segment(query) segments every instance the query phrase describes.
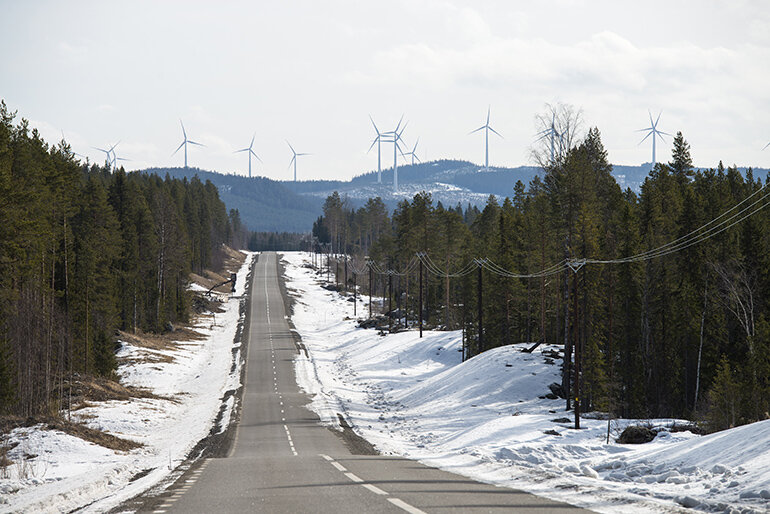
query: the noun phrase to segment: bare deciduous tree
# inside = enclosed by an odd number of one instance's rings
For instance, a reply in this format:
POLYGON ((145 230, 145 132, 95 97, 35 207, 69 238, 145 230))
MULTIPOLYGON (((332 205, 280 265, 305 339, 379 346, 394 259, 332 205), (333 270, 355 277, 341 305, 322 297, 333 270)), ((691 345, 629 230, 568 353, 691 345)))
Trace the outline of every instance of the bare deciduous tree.
POLYGON ((546 103, 544 111, 535 116, 535 126, 538 137, 531 149, 531 158, 536 164, 544 169, 554 166, 562 162, 567 153, 582 137, 582 109, 577 109, 572 105, 560 103, 553 104, 546 103))

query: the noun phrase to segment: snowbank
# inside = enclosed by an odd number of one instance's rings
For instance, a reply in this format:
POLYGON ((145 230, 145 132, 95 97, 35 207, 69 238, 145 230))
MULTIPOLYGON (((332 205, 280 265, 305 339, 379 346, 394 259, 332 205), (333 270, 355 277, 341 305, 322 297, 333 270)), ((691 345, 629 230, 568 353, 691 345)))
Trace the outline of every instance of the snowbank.
MULTIPOLYGON (((203 336, 202 340, 179 342, 174 350, 155 350, 123 344, 118 357, 129 362, 120 366, 118 372, 123 384, 145 388, 168 399, 137 399, 102 402, 72 413, 92 427, 101 429, 120 437, 142 443, 142 448, 128 452, 112 451, 61 432, 44 430, 40 427, 13 430, 9 439, 20 444, 10 452, 10 458, 18 460, 23 453, 38 455, 27 462, 28 470, 16 464, 9 467, 10 478, 0 479, 0 511, 68 512, 86 506, 84 512, 102 512, 161 482, 186 458, 197 442, 208 435, 220 410, 225 393, 240 387, 240 368, 232 368, 233 360, 240 365, 239 344, 234 341, 240 318, 239 310, 253 254, 249 254, 238 273, 236 292, 231 296, 222 294, 224 312, 210 317, 201 317, 194 328, 203 336)), ((235 403, 227 399, 227 409, 220 424, 225 426, 235 403)))
MULTIPOLYGON (((383 452, 405 456, 476 479, 515 488, 603 512, 637 512, 641 510, 674 510, 695 507, 702 510, 740 509, 766 513, 770 494, 770 420, 704 437, 685 432, 661 431, 654 441, 643 445, 618 445, 613 439, 631 423, 650 423, 663 428, 681 420, 615 420, 610 423, 611 439, 607 445, 608 421, 597 419, 581 419, 581 430, 572 429, 571 413, 564 412, 564 401, 544 399, 550 383, 559 381, 559 363, 548 356, 559 348, 544 346, 529 354, 521 351, 526 345, 500 347, 461 363, 460 332, 426 332, 421 340, 415 331, 381 336, 375 331, 358 329, 352 317, 353 304, 339 294, 318 287, 323 278, 305 266, 308 254, 286 253, 287 286, 297 297, 292 318, 311 357, 299 356, 296 363, 299 384, 314 397, 311 406, 328 424, 337 424, 336 413, 343 413, 357 432, 383 452)), ((358 304, 359 318, 366 315, 367 297, 358 304)))

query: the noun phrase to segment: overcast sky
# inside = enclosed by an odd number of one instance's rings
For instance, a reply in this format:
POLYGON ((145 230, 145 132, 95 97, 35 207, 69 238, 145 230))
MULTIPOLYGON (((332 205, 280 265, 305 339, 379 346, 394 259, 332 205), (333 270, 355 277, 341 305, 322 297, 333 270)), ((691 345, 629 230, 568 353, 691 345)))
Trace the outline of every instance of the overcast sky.
MULTIPOLYGON (((403 136, 409 146, 419 137, 418 156, 423 159, 460 158, 483 164, 484 135, 467 133, 482 125, 491 104, 491 124, 505 139, 490 138, 490 165, 512 166, 528 164, 535 131, 534 117, 549 103, 562 102, 582 109, 586 125, 599 127, 612 163, 635 164, 651 161, 649 140, 638 146, 643 133, 634 132, 649 125, 648 111, 663 112, 658 129, 672 133, 681 130, 691 145, 696 166, 715 166, 719 163, 770 167, 770 148, 760 151, 770 140, 770 5, 766 0, 626 1, 609 0, 497 1, 392 0, 384 2, 323 0, 269 2, 29 1, 0 0, 3 27, 0 31, 0 97, 51 141, 58 141, 63 131, 75 151, 102 163, 105 157, 91 147, 105 147, 120 141, 117 152, 133 168, 183 165, 182 151, 170 156, 182 139, 180 117, 192 139, 208 146, 189 150, 189 165, 231 173, 247 174, 246 154, 232 152, 247 146, 256 132, 254 148, 265 164, 254 161, 253 173, 281 180, 291 179, 289 140, 298 152, 313 153, 299 160, 298 179, 345 179, 376 168, 376 149, 366 153, 374 134, 367 115, 371 114, 382 130, 391 130, 403 113, 409 124, 403 136)), ((669 160, 670 138, 658 147, 658 161, 669 160)), ((392 147, 383 148, 383 167, 392 165, 392 147)))

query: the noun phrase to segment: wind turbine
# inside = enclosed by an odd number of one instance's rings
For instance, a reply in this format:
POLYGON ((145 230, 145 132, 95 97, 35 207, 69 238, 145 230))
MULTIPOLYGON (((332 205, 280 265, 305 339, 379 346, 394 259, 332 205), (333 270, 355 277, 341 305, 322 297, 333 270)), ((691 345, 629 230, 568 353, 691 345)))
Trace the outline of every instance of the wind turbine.
POLYGON ((183 123, 180 118, 180 124, 182 128, 183 132, 183 140, 179 147, 175 151, 172 156, 176 154, 183 146, 184 148, 184 164, 185 170, 188 166, 187 153, 187 147, 188 143, 193 145, 202 146, 206 146, 202 144, 188 139, 186 133, 183 123))
POLYGON ((398 170, 397 151, 404 155, 399 144, 399 140, 402 140, 401 135, 405 129, 408 122, 401 126, 403 119, 403 114, 396 127, 393 131, 383 133, 383 135, 390 136, 390 139, 385 141, 394 143, 394 164, 393 168, 394 172, 394 180, 393 184, 394 188, 394 192, 398 192, 398 170))
POLYGON ((113 157, 112 160, 114 169, 117 169, 117 161, 130 161, 130 159, 122 158, 117 157, 115 150, 114 150, 118 143, 116 143, 111 149, 113 157))
POLYGON ((378 167, 377 184, 381 183, 381 143, 383 134, 380 133, 370 114, 369 116, 370 120, 374 128, 377 135, 367 151, 367 153, 372 149, 375 143, 377 144, 378 152, 378 167))
POLYGON ((251 170, 252 168, 251 163, 251 159, 252 155, 257 158, 260 162, 262 162, 256 153, 252 149, 255 138, 255 134, 254 134, 249 147, 235 151, 234 153, 244 152, 248 152, 249 160, 248 177, 251 178, 251 170))
POLYGON ((106 161, 109 169, 113 167, 115 163, 115 159, 114 148, 121 142, 119 141, 106 150, 101 148, 95 147, 91 147, 97 150, 105 153, 106 157, 106 161))
POLYGON ((496 131, 489 125, 491 106, 488 107, 488 113, 485 125, 482 126, 470 132, 469 134, 472 134, 481 130, 485 130, 485 167, 488 172, 489 168, 488 163, 488 135, 490 130, 497 135, 502 138, 503 136, 496 131))
POLYGON ((549 127, 542 131, 537 134, 539 136, 536 142, 546 138, 550 138, 550 159, 552 164, 554 162, 555 150, 555 145, 554 141, 557 136, 561 142, 562 134, 559 134, 555 127, 555 113, 552 113, 552 121, 549 127))
POLYGON ((297 153, 287 139, 287 143, 291 150, 293 154, 293 156, 289 164, 289 167, 291 167, 293 163, 294 167, 294 182, 298 181, 297 180, 297 157, 301 156, 310 155, 312 154, 308 153, 297 153))
POLYGON ((410 152, 403 153, 403 154, 406 159, 406 156, 411 156, 411 165, 414 165, 415 159, 420 162, 421 162, 419 158, 417 157, 416 153, 416 149, 419 142, 419 136, 416 141, 414 146, 410 152))
POLYGON ((660 137, 662 141, 666 141, 664 140, 663 135, 671 136, 671 134, 658 130, 657 127, 662 111, 659 114, 657 118, 653 123, 653 120, 650 111, 648 110, 651 125, 647 128, 637 130, 637 132, 641 132, 648 131, 644 138, 640 141, 638 145, 639 145, 652 135, 652 169, 656 168, 655 167, 656 161, 656 137, 660 137))

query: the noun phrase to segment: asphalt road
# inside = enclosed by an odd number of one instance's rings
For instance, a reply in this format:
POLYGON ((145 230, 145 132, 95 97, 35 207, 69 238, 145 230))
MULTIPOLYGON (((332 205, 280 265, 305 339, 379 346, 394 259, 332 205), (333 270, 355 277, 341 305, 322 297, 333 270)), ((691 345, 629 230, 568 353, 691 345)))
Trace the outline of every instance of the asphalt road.
POLYGON ((144 512, 190 512, 211 513, 244 512, 296 513, 305 512, 360 513, 478 512, 503 511, 548 513, 555 512, 577 512, 576 508, 515 490, 496 487, 400 458, 373 454, 366 443, 348 432, 347 437, 321 425, 317 416, 305 407, 309 400, 296 384, 293 361, 298 352, 286 320, 283 300, 279 288, 276 254, 261 253, 252 275, 251 299, 246 377, 240 420, 230 452, 226 457, 203 459, 165 492, 143 505, 144 512))

